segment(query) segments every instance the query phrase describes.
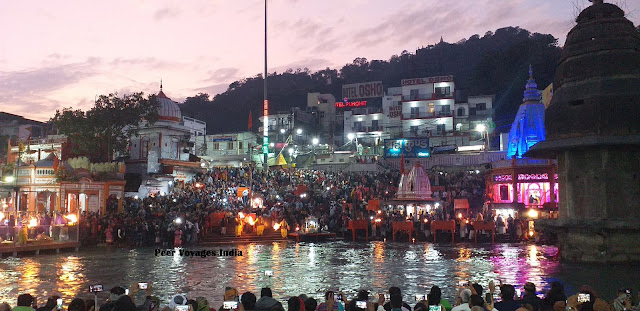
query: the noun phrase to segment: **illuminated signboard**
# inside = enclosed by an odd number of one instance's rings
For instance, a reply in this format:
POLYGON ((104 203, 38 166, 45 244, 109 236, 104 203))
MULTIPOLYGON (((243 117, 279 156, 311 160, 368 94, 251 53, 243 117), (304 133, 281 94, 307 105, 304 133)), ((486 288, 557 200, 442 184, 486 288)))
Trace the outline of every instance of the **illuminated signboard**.
POLYGON ((401 84, 402 86, 413 85, 425 84, 430 83, 451 82, 454 80, 452 75, 448 75, 450 76, 437 76, 433 77, 421 78, 405 79, 401 80, 401 84))
POLYGON ((384 142, 384 158, 400 158, 404 155, 404 158, 423 158, 430 157, 429 138, 408 138, 404 139, 386 139, 384 142))
POLYGON ((532 181, 548 180, 548 175, 547 173, 543 173, 541 174, 518 174, 518 181, 527 181, 534 180, 532 181))
POLYGON ((377 97, 381 97, 384 95, 382 81, 375 81, 374 82, 370 82, 351 84, 343 85, 342 92, 342 98, 356 99, 377 97))
POLYGON ((335 105, 336 108, 359 107, 362 107, 367 105, 367 101, 354 101, 352 102, 346 101, 344 102, 336 102, 335 105))
POLYGON ((503 174, 505 175, 494 175, 493 178, 495 182, 503 182, 512 181, 512 175, 508 174, 503 174))

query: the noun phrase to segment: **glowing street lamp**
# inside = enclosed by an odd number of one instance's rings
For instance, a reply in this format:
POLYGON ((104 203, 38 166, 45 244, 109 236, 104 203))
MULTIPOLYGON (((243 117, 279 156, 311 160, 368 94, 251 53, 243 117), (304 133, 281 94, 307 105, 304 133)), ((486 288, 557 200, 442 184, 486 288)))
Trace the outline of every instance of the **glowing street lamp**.
POLYGON ((312 141, 312 143, 314 146, 319 144, 319 139, 317 138, 313 138, 312 141))
POLYGON ((283 134, 287 131, 284 129, 280 129, 280 133, 283 134))
POLYGON ((8 175, 10 176, 7 176, 6 175, 5 180, 7 183, 11 183, 15 180, 14 176, 8 175))
POLYGON ((299 135, 301 135, 303 131, 300 127, 299 129, 296 130, 296 133, 299 135))
POLYGON ((353 133, 349 133, 348 135, 347 133, 347 138, 351 141, 355 138, 355 134, 353 133))
POLYGON ((485 151, 489 151, 488 150, 490 147, 489 137, 488 132, 488 128, 483 124, 478 124, 475 129, 477 131, 482 133, 486 133, 486 146, 485 151))

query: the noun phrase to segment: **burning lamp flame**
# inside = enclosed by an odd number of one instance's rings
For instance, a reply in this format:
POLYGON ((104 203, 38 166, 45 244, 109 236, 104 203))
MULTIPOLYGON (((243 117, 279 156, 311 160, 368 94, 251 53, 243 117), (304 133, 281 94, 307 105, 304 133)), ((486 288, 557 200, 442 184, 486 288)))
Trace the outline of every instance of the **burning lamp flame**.
POLYGON ((300 229, 301 228, 297 227, 296 226, 295 231, 299 231, 300 229))
POLYGON ((424 223, 428 223, 428 219, 426 217, 424 220, 424 223))
POLYGON ((278 230, 280 228, 280 224, 278 223, 277 223, 273 225, 274 230, 278 230))
POLYGON ((72 224, 76 222, 77 222, 77 216, 74 214, 69 214, 65 216, 63 216, 67 219, 68 219, 70 224, 72 224))
POLYGON ((534 231, 529 231, 529 236, 533 236, 534 235, 534 231))
POLYGON ((246 217, 245 216, 242 212, 241 212, 239 212, 238 215, 241 219, 246 217))
POLYGON ((375 221, 376 223, 380 223, 381 221, 381 219, 380 218, 376 218, 375 221))
POLYGON ((458 218, 461 219, 462 219, 462 213, 458 213, 458 218))
POLYGON ((255 222, 251 216, 248 217, 248 222, 250 226, 252 226, 256 223, 255 222))
POLYGON ((30 228, 32 228, 38 226, 38 222, 37 219, 33 218, 31 218, 29 222, 27 227, 30 228))

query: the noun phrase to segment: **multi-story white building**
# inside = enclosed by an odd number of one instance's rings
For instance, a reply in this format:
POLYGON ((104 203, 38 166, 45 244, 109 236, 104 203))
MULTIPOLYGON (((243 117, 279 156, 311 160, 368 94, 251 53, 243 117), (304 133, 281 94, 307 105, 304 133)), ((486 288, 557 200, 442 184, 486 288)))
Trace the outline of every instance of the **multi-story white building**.
POLYGON ((252 158, 258 158, 262 156, 261 150, 255 150, 256 146, 261 146, 258 142, 258 137, 255 133, 249 132, 242 132, 238 133, 231 133, 200 136, 196 137, 196 145, 205 147, 199 149, 198 156, 210 162, 214 166, 232 166, 237 167, 252 160, 252 158))
POLYGON ((198 147, 195 143, 196 141, 196 137, 202 136, 206 135, 206 122, 189 117, 183 116, 183 125, 189 129, 190 133, 190 137, 189 141, 191 146, 191 154, 197 154, 198 147))
POLYGON ((402 133, 403 137, 411 138, 416 137, 431 137, 432 144, 438 144, 442 137, 453 134, 453 110, 455 102, 455 84, 453 80, 453 76, 440 76, 436 77, 405 79, 401 80, 402 90, 402 113, 401 117, 402 123, 402 133))
POLYGON ((439 76, 426 78, 402 79, 400 87, 389 88, 382 98, 382 108, 373 108, 369 107, 355 108, 344 112, 344 134, 346 142, 351 137, 358 140, 358 144, 373 146, 380 146, 383 139, 410 138, 419 138, 428 137, 430 146, 436 150, 446 148, 453 150, 460 146, 483 145, 483 134, 476 131, 477 125, 483 124, 489 129, 492 122, 494 97, 487 95, 469 97, 466 103, 455 103, 455 85, 453 76, 439 76))
POLYGON ((455 130, 459 132, 474 131, 478 125, 482 124, 486 126, 492 122, 494 110, 492 106, 495 96, 491 95, 480 95, 476 96, 469 96, 467 102, 463 103, 455 103, 455 130))

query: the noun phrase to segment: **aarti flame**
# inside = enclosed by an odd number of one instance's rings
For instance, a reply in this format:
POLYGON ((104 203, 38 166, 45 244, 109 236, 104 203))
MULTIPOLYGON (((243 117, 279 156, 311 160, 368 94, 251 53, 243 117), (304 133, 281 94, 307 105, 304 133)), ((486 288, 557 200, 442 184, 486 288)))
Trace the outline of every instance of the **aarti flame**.
POLYGON ((72 224, 78 221, 77 218, 78 217, 74 214, 69 214, 65 216, 64 216, 68 221, 69 219, 69 223, 72 224))
POLYGON ((29 222, 27 227, 30 228, 32 228, 38 226, 38 222, 37 219, 33 218, 31 218, 29 222))
POLYGON ((280 229, 280 225, 281 224, 277 223, 273 225, 274 230, 279 230, 280 229))

